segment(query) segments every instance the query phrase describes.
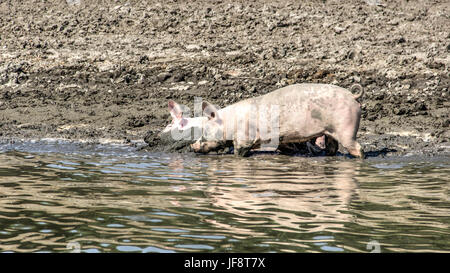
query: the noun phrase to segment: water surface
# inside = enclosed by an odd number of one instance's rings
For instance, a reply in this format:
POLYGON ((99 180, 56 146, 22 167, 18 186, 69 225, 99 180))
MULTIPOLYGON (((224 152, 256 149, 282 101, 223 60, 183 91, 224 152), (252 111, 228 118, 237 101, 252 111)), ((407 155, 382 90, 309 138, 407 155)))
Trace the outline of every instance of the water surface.
POLYGON ((0 252, 253 252, 419 252, 450 251, 449 157, 375 157, 364 160, 349 159, 343 156, 310 158, 275 155, 259 155, 248 158, 237 158, 233 156, 198 156, 191 154, 169 154, 140 152, 130 146, 110 145, 85 145, 55 141, 6 143, 0 144, 0 252))

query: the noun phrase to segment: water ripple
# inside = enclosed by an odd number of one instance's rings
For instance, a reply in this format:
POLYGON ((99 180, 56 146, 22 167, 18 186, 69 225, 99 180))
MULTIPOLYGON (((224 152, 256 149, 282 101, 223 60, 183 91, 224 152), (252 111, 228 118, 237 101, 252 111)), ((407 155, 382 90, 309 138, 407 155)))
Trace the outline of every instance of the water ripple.
POLYGON ((88 149, 51 142, 45 144, 22 144, 0 146, 0 190, 0 252, 71 252, 76 245, 81 252, 197 252, 367 252, 369 242, 377 241, 383 252, 408 251, 448 251, 450 247, 449 158, 377 158, 361 161, 338 157, 326 158, 310 158, 260 155, 248 158, 238 158, 231 156, 202 156, 171 154, 147 154, 120 147, 92 146, 88 149))

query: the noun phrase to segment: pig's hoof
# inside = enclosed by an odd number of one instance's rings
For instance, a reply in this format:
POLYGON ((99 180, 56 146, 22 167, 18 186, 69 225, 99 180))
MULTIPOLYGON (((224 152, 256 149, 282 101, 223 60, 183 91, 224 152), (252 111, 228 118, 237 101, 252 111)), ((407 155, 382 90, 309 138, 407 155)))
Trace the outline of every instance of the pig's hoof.
POLYGON ((365 159, 365 155, 363 150, 362 149, 357 152, 351 152, 349 153, 349 157, 354 158, 365 159))

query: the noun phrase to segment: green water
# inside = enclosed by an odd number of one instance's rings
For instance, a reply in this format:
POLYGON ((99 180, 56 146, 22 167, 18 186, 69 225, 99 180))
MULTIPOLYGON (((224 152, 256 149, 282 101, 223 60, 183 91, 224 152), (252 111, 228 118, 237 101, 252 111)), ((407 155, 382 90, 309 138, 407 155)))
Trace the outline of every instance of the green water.
POLYGON ((272 155, 259 155, 248 158, 237 158, 231 155, 221 156, 198 156, 191 154, 152 154, 136 151, 133 147, 110 145, 83 145, 55 142, 0 144, 0 252, 259 252, 450 252, 450 206, 449 193, 450 157, 374 157, 361 161, 340 156, 310 158, 272 155))

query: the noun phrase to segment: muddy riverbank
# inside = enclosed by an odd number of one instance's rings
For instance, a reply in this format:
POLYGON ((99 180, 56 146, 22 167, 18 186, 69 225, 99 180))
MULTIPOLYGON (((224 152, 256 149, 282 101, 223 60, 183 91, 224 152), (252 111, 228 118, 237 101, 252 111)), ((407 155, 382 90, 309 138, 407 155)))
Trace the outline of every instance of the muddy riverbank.
POLYGON ((142 141, 149 132, 159 132, 170 120, 166 100, 171 99, 193 108, 194 97, 201 97, 222 107, 243 99, 267 93, 288 84, 305 82, 330 83, 349 88, 355 83, 361 84, 366 90, 362 103, 362 121, 358 137, 365 150, 376 154, 389 152, 437 154, 450 153, 449 83, 450 45, 450 5, 445 1, 399 1, 393 2, 377 0, 355 1, 191 1, 123 1, 105 2, 79 0, 75 1, 52 1, 44 3, 40 1, 1 1, 0 6, 0 137, 4 140, 55 138, 74 140, 131 142, 142 141))

